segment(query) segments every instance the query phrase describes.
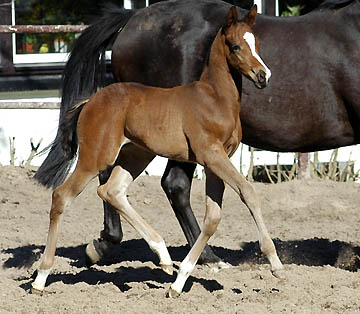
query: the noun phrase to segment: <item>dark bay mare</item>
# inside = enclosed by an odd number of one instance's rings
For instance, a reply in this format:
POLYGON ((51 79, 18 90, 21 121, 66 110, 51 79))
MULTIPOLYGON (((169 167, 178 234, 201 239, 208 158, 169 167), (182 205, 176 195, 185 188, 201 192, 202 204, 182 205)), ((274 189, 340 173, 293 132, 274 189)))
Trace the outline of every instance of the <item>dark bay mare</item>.
POLYGON ((97 191, 99 196, 114 207, 130 225, 134 227, 159 257, 161 269, 172 276, 173 264, 163 239, 135 210, 127 200, 128 187, 148 164, 157 155, 184 162, 198 163, 204 166, 206 174, 206 207, 203 228, 198 238, 181 264, 175 281, 168 290, 168 296, 173 297, 180 295, 187 279, 192 272, 208 240, 215 232, 220 221, 223 194, 226 183, 236 192, 250 211, 258 230, 261 251, 266 255, 271 264, 271 269, 274 273, 283 268, 262 218, 260 201, 252 185, 236 170, 229 157, 235 152, 242 138, 239 90, 230 72, 229 65, 240 75, 245 75, 259 88, 267 87, 271 73, 259 55, 257 42, 252 30, 258 8, 254 6, 244 18, 239 21, 236 6, 230 9, 212 44, 199 81, 171 88, 162 88, 146 86, 138 83, 114 83, 102 89, 88 99, 70 109, 64 116, 63 123, 59 126, 63 131, 61 141, 64 159, 63 164, 71 163, 78 153, 77 164, 72 174, 59 186, 53 192, 48 237, 42 260, 33 287, 33 291, 43 291, 47 277, 53 265, 61 219, 65 206, 78 196, 86 186, 90 180, 106 169, 111 173, 107 182, 99 186, 97 191), (136 160, 121 160, 121 147, 130 143, 137 146, 141 153, 136 160))
MULTIPOLYGON (((289 18, 258 16, 254 30, 262 45, 261 50, 263 59, 272 70, 272 81, 265 90, 256 90, 248 81, 244 80, 241 117, 243 132, 243 142, 254 147, 275 151, 310 151, 335 148, 360 142, 360 27, 360 4, 358 0, 329 0, 324 2, 321 8, 303 16, 289 18)), ((103 57, 105 48, 112 47, 112 70, 117 81, 134 81, 154 86, 169 87, 188 83, 199 79, 207 51, 230 7, 227 3, 215 0, 177 1, 162 2, 137 11, 119 10, 113 9, 82 34, 75 45, 64 72, 63 89, 60 124, 64 113, 78 98, 90 96, 102 83, 103 57)), ((171 204, 188 241, 191 247, 201 232, 192 211, 189 199, 194 166, 190 164, 169 160, 162 181, 162 186, 171 204)), ((110 250, 113 244, 122 241, 122 231, 119 217, 109 204, 105 204, 104 217, 104 228, 99 239, 89 244, 87 251, 94 263, 110 250)), ((56 141, 47 158, 39 169, 35 177, 42 184, 55 187, 62 179, 48 171, 55 165, 61 165, 62 154, 56 141)), ((135 146, 127 145, 122 150, 123 159, 135 159, 138 153, 135 146)), ((207 246, 201 257, 201 262, 219 262, 217 258, 207 246)), ((100 175, 100 182, 105 183, 110 175, 106 171, 100 175)), ((238 9, 239 17, 245 16, 246 10, 238 9)), ((59 128, 58 137, 63 132, 59 128)))

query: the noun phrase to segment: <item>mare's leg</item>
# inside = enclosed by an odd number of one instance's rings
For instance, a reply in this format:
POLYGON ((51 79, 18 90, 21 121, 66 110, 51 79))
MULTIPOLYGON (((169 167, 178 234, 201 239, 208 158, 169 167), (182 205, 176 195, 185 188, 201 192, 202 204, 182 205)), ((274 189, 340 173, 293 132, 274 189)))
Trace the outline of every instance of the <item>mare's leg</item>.
POLYGON ((254 188, 236 169, 231 162, 221 145, 211 147, 204 157, 204 161, 207 166, 226 183, 230 185, 235 192, 237 193, 248 208, 258 229, 259 235, 260 248, 262 252, 268 259, 271 265, 272 273, 276 276, 278 276, 277 271, 283 269, 283 265, 278 257, 274 244, 268 232, 262 216, 260 200, 254 188))
POLYGON ((206 173, 206 210, 204 220, 203 228, 199 236, 188 254, 180 265, 179 271, 175 282, 171 286, 168 292, 168 297, 176 297, 181 293, 187 279, 193 270, 198 260, 210 237, 214 234, 221 219, 221 210, 224 188, 224 182, 208 169, 205 169, 206 173))
POLYGON ((133 208, 128 201, 127 194, 128 187, 133 180, 137 177, 138 171, 133 166, 134 163, 129 163, 125 169, 120 166, 115 166, 107 183, 98 187, 98 194, 103 200, 108 202, 118 210, 120 214, 130 225, 134 227, 144 239, 150 247, 159 257, 161 268, 167 273, 171 275, 173 270, 172 267, 172 261, 169 254, 163 239, 133 208))
MULTIPOLYGON (((100 238, 94 240, 87 245, 86 250, 86 264, 89 266, 98 262, 105 256, 110 253, 116 243, 120 243, 123 236, 119 213, 112 205, 105 201, 104 202, 104 229, 101 231, 100 238)), ((122 148, 115 164, 122 166, 132 164, 132 172, 135 178, 136 177, 141 174, 154 157, 154 155, 149 153, 135 145, 131 143, 127 143, 122 148)), ((105 185, 108 180, 112 171, 112 167, 100 174, 99 179, 101 185, 105 185)))
POLYGON ((43 291, 45 286, 46 280, 50 272, 54 262, 54 257, 59 233, 61 218, 65 206, 70 202, 83 190, 86 185, 96 174, 87 171, 83 171, 80 167, 76 167, 76 168, 72 175, 60 186, 53 191, 52 198, 52 203, 50 213, 50 221, 47 242, 40 266, 35 280, 32 284, 33 291, 43 291))
MULTIPOLYGON (((192 247, 200 234, 200 228, 192 211, 190 203, 190 190, 193 176, 196 164, 179 162, 177 161, 169 160, 165 171, 161 181, 162 187, 166 194, 189 244, 192 247)), ((199 263, 217 263, 222 262, 220 258, 216 256, 210 247, 207 244, 199 259, 199 263)))

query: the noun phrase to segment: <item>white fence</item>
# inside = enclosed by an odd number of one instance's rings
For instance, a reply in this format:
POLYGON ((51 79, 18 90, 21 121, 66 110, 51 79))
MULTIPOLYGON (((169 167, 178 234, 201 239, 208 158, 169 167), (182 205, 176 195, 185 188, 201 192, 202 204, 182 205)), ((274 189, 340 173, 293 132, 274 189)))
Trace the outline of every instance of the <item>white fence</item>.
MULTIPOLYGON (((30 139, 32 139, 35 145, 43 138, 39 151, 40 150, 50 144, 55 137, 58 123, 59 109, 33 109, 34 107, 47 108, 57 108, 59 99, 57 98, 25 99, 21 100, 21 107, 32 108, 30 109, 10 109, 19 106, 19 100, 0 100, 0 108, 9 108, 7 109, 0 109, 0 164, 5 165, 10 165, 10 140, 14 139, 15 153, 15 165, 23 165, 27 160, 31 152, 31 148, 30 139)), ((337 160, 345 162, 349 160, 355 160, 354 170, 357 171, 360 167, 360 145, 339 148, 337 160)), ((233 163, 239 171, 240 169, 240 156, 242 151, 242 170, 244 174, 247 174, 250 162, 250 152, 249 147, 242 144, 232 158, 233 163)), ((275 165, 277 162, 277 153, 266 151, 254 151, 254 165, 275 165)), ((151 175, 162 175, 166 165, 166 158, 157 157, 147 168, 146 172, 151 175)), ((294 153, 280 153, 280 164, 293 164, 294 158, 294 153)), ((321 151, 318 156, 320 162, 329 162, 332 151, 321 151)), ((46 156, 36 156, 31 163, 32 165, 39 166, 46 156)), ((198 170, 198 174, 202 173, 201 166, 198 170)))

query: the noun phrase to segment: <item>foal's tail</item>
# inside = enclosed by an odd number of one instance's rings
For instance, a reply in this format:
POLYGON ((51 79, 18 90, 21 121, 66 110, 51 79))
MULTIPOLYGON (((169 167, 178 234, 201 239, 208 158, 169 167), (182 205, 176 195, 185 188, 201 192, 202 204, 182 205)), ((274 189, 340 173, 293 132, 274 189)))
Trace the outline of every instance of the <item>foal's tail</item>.
POLYGON ((63 158, 59 160, 59 167, 57 170, 55 167, 53 170, 55 175, 66 175, 68 171, 62 171, 58 169, 60 169, 67 168, 65 169, 71 168, 73 162, 76 156, 78 148, 77 129, 77 123, 81 112, 83 107, 88 101, 88 99, 73 106, 73 108, 65 113, 63 118, 59 126, 60 134, 59 142, 60 142, 63 152, 63 158))
MULTIPOLYGON (((56 139, 56 150, 60 150, 62 155, 52 159, 51 162, 46 164, 46 179, 49 185, 51 184, 54 188, 63 183, 71 169, 72 166, 76 159, 78 147, 77 130, 77 123, 82 109, 88 100, 85 100, 75 105, 71 110, 64 113, 58 128, 58 133, 56 139)), ((54 142, 50 152, 54 151, 55 142, 54 142)), ((41 167, 45 169, 44 162, 41 167)), ((36 174, 37 176, 40 170, 36 174)))
POLYGON ((73 142, 76 138, 76 123, 64 123, 65 113, 69 110, 76 100, 80 99, 89 98, 99 87, 103 87, 105 83, 106 66, 105 61, 105 51, 113 42, 121 28, 125 26, 135 11, 131 10, 126 10, 115 7, 111 7, 107 13, 96 22, 86 29, 76 41, 73 47, 68 61, 63 72, 62 83, 62 97, 60 110, 59 125, 56 137, 53 143, 41 152, 46 152, 50 149, 49 153, 45 160, 39 168, 34 177, 40 183, 48 188, 52 187, 54 188, 63 183, 70 170, 72 158, 69 161, 69 152, 65 152, 62 143, 63 139, 70 136, 73 142), (67 127, 68 128, 61 127, 62 125, 67 127))

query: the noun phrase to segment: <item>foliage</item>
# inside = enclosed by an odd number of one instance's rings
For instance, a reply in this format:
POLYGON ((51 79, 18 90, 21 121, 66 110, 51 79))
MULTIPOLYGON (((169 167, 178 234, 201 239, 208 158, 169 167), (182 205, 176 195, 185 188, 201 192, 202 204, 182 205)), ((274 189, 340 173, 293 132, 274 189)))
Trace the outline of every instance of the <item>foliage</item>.
POLYGON ((99 1, 93 0, 79 0, 75 1, 69 0, 58 1, 48 0, 16 0, 16 20, 23 24, 48 24, 52 25, 61 24, 78 24, 83 23, 87 24, 91 22, 89 17, 98 15, 100 7, 99 1))
POLYGON ((29 44, 35 44, 37 43, 37 39, 36 35, 29 34, 25 34, 23 38, 25 39, 23 40, 29 44))
POLYGON ((301 13, 301 11, 305 6, 302 5, 292 6, 287 5, 287 11, 283 11, 281 15, 281 16, 286 17, 295 16, 299 16, 301 13))
MULTIPOLYGON (((76 1, 68 0, 59 1, 47 0, 16 0, 15 5, 16 11, 16 15, 15 19, 17 24, 28 25, 48 25, 69 24, 73 25, 80 24, 89 24, 91 21, 91 16, 99 15, 99 12, 101 8, 99 1, 91 0, 80 0, 76 1)), ((64 33, 58 34, 45 33, 41 34, 20 34, 16 36, 17 40, 17 47, 23 47, 21 43, 31 44, 33 47, 31 51, 27 51, 24 47, 20 51, 24 53, 29 52, 38 52, 43 44, 46 44, 49 48, 51 52, 59 52, 55 49, 54 42, 60 40, 63 44, 65 48, 69 51, 75 38, 76 34, 72 33, 64 33)))

